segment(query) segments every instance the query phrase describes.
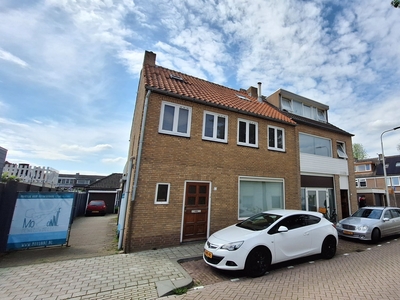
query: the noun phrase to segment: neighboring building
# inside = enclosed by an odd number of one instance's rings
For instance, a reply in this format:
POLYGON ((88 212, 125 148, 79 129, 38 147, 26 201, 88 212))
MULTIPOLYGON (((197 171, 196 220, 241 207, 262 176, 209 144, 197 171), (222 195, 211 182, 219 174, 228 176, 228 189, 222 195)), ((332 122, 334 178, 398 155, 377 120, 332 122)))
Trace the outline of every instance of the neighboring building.
POLYGON ((261 211, 277 208, 315 210, 323 211, 328 217, 335 208, 339 218, 355 210, 357 205, 351 139, 352 135, 328 123, 328 106, 281 89, 269 97, 262 96, 261 85, 247 89, 235 90, 156 65, 156 54, 146 51, 138 89, 135 111, 131 130, 128 166, 123 178, 126 180, 123 199, 127 199, 126 221, 123 225, 123 247, 125 252, 175 245, 186 241, 205 240, 211 233, 261 211))
POLYGON ((57 189, 61 190, 70 191, 82 191, 86 190, 86 187, 106 177, 107 176, 99 175, 82 175, 79 173, 75 173, 77 174, 59 174, 58 179, 57 185, 57 189))
MULTIPOLYGON (((377 158, 370 158, 356 161, 354 165, 357 191, 357 197, 365 196, 367 205, 387 205, 386 196, 385 180, 384 176, 382 159, 379 157, 377 158)), ((394 156, 385 156, 386 173, 390 204, 392 206, 400 206, 400 155, 394 156)))
POLYGON ((104 200, 107 206, 107 213, 113 213, 117 212, 117 209, 119 205, 119 201, 121 197, 121 185, 122 173, 113 173, 93 183, 86 187, 87 193, 87 203, 92 200, 104 200))
POLYGON ((7 154, 7 149, 0 147, 0 179, 1 177, 3 172, 4 164, 5 166, 5 161, 7 154))
POLYGON ((352 135, 328 122, 328 106, 284 90, 280 89, 267 98, 267 101, 275 105, 288 116, 298 124, 296 132, 299 141, 300 163, 301 195, 301 209, 306 210, 314 210, 322 212, 329 216, 336 213, 340 218, 348 217, 357 206, 351 204, 351 195, 355 195, 356 191, 353 181, 354 177, 353 167, 354 161, 352 154, 352 135))
POLYGON ((31 166, 25 163, 16 164, 10 163, 6 161, 3 168, 3 173, 7 173, 12 176, 15 176, 21 179, 21 183, 22 182, 33 185, 52 188, 56 187, 58 179, 58 171, 54 169, 49 167, 31 166))

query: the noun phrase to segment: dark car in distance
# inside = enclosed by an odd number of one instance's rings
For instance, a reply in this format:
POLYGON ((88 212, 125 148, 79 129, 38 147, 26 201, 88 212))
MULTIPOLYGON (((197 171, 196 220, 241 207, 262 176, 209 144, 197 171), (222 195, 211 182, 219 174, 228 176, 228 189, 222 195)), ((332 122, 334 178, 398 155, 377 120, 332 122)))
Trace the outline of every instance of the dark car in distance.
POLYGON ((93 215, 102 215, 102 216, 106 215, 106 213, 107 209, 105 201, 101 200, 91 200, 87 205, 85 214, 86 216, 93 215))

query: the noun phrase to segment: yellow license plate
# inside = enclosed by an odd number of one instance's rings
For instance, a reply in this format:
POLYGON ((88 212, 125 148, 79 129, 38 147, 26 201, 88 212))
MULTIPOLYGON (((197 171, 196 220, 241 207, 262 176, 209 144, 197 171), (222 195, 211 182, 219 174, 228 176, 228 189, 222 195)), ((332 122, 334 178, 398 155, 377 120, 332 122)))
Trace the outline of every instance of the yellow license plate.
POLYGON ((354 233, 353 232, 344 230, 343 233, 343 234, 348 235, 354 235, 354 233))
POLYGON ((209 250, 204 250, 204 255, 209 258, 212 259, 213 255, 212 252, 208 251, 209 250))

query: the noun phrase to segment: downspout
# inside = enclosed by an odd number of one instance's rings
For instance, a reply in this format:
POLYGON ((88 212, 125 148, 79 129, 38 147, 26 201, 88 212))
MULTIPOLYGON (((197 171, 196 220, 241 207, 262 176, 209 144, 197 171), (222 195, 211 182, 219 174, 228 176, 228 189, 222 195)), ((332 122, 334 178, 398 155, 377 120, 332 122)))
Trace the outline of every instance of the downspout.
MULTIPOLYGON (((143 116, 142 120, 140 136, 139 143, 138 152, 136 160, 136 166, 135 170, 134 179, 133 191, 131 197, 131 201, 134 201, 136 192, 140 164, 142 149, 143 142, 144 128, 146 122, 148 103, 149 97, 152 91, 148 90, 145 99, 143 116)), ((129 163, 129 168, 127 182, 125 187, 126 195, 123 200, 124 202, 124 213, 120 215, 123 216, 119 238, 118 249, 121 250, 122 248, 122 241, 124 237, 124 233, 126 216, 129 196, 131 177, 133 161, 134 157, 131 157, 129 163)), ((128 211, 129 217, 130 215, 130 211, 128 211)), ((123 206, 121 202, 121 207, 123 206)))
POLYGON ((143 143, 145 126, 146 122, 147 112, 148 106, 148 102, 151 92, 149 89, 146 95, 144 106, 144 110, 143 114, 141 130, 140 135, 139 145, 137 158, 136 162, 136 166, 134 179, 134 183, 131 202, 132 201, 136 200, 135 199, 139 174, 139 170, 140 166, 141 158, 143 143))
POLYGON ((119 214, 118 225, 118 250, 121 250, 123 241, 125 224, 127 206, 129 195, 130 186, 132 169, 134 157, 130 156, 128 164, 127 177, 122 196, 119 214))

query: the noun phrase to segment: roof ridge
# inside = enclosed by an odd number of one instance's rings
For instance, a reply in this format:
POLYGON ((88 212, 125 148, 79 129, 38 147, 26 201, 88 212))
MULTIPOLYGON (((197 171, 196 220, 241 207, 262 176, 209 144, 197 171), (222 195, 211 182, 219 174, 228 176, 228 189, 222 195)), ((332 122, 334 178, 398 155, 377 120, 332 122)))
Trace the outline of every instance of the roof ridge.
POLYGON ((204 79, 191 75, 178 71, 174 70, 158 65, 152 66, 149 64, 144 64, 150 67, 160 68, 176 73, 198 80, 202 81, 206 83, 218 86, 223 88, 226 89, 244 94, 245 94, 249 97, 254 98, 252 99, 257 99, 257 97, 251 96, 246 92, 244 92, 239 89, 239 90, 229 87, 204 79))

